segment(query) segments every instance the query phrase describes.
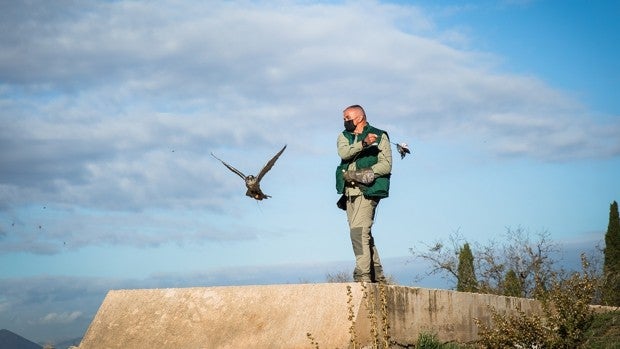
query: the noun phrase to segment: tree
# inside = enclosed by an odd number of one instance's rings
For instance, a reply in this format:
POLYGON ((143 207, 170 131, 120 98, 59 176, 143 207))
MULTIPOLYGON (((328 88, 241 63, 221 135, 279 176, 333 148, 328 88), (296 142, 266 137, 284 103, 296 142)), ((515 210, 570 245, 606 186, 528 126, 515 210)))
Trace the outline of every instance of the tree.
POLYGON ((523 289, 519 278, 514 270, 510 269, 506 274, 503 285, 503 295, 507 296, 516 297, 522 297, 523 295, 522 293, 523 289))
POLYGON ((610 206, 609 221, 608 228, 605 237, 603 276, 602 299, 604 304, 615 306, 620 306, 620 221, 618 208, 618 204, 615 200, 610 206))
POLYGON ((468 292, 476 292, 478 289, 478 285, 475 273, 474 264, 474 258, 472 252, 468 243, 465 243, 460 250, 459 255, 459 261, 457 271, 457 291, 468 292))
MULTIPOLYGON (((512 269, 518 278, 522 297, 540 297, 550 285, 556 269, 556 261, 553 257, 558 251, 558 247, 550 238, 550 234, 546 231, 536 233, 536 239, 532 239, 529 233, 520 228, 516 229, 508 228, 505 234, 505 242, 501 244, 491 241, 484 245, 474 244, 471 250, 474 257, 475 275, 477 282, 477 292, 502 295, 507 271, 512 269)), ((415 258, 420 258, 431 264, 426 276, 438 274, 458 285, 458 262, 462 244, 466 241, 458 232, 450 235, 448 245, 439 240, 432 245, 425 245, 427 249, 411 248, 410 251, 415 258)))
POLYGON ((414 247, 410 248, 410 253, 416 258, 424 260, 430 264, 430 268, 426 270, 425 275, 417 275, 415 279, 419 281, 420 280, 427 276, 439 274, 445 279, 454 283, 455 288, 458 275, 457 269, 458 263, 458 252, 460 244, 463 239, 458 232, 449 235, 450 246, 446 246, 444 242, 440 240, 435 241, 432 245, 421 243, 424 247, 422 249, 414 247))

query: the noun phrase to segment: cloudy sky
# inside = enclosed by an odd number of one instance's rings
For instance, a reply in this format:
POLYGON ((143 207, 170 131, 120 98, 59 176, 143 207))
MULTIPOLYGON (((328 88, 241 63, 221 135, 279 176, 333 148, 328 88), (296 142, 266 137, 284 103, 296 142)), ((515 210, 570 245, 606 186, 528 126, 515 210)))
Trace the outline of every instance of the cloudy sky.
POLYGON ((352 270, 353 256, 344 213, 335 207, 336 137, 342 130, 342 108, 352 104, 363 104, 371 124, 388 131, 393 142, 408 142, 414 153, 402 160, 395 156, 390 197, 378 206, 374 235, 386 268, 401 284, 410 285, 417 265, 410 262, 409 248, 459 232, 470 241, 485 242, 518 227, 534 233, 547 230, 556 241, 590 248, 601 240, 607 227, 610 202, 620 199, 620 98, 620 48, 617 44, 619 7, 618 1, 551 0, 421 1, 38 1, 0 1, 0 326, 39 342, 82 336, 108 289, 311 282, 323 282, 326 274, 352 270), (211 151, 246 174, 254 174, 286 143, 288 147, 261 185, 272 198, 259 203, 246 197, 243 182, 210 155, 211 151))

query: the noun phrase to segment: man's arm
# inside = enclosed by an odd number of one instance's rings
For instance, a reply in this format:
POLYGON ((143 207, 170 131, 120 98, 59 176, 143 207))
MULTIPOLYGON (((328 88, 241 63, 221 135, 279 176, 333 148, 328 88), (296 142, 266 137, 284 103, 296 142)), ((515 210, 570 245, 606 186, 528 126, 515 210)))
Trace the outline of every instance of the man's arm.
POLYGON ((349 145, 349 142, 343 134, 339 134, 337 142, 338 154, 343 160, 348 160, 352 158, 360 152, 363 148, 361 140, 353 143, 349 145))
POLYGON ((391 173, 392 163, 392 158, 390 142, 387 134, 383 132, 378 146, 380 151, 378 155, 378 162, 374 165, 370 166, 377 177, 385 175, 391 173))

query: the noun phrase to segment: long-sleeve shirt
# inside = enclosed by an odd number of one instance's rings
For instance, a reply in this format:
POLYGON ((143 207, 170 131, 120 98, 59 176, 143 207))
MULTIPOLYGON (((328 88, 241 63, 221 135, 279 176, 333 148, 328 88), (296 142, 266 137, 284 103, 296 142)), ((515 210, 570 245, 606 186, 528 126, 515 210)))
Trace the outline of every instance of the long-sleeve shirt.
MULTIPOLYGON (((378 159, 377 163, 371 166, 372 169, 376 177, 382 176, 391 173, 392 165, 392 157, 389 139, 386 133, 383 132, 377 145, 379 149, 378 159)), ((346 137, 340 132, 337 142, 338 154, 340 158, 346 161, 350 160, 356 156, 363 149, 362 140, 357 138, 361 135, 355 135, 354 141, 350 144, 346 137)), ((348 187, 344 189, 347 196, 361 195, 361 190, 356 187, 348 187)), ((348 170, 357 170, 355 161, 351 161, 348 167, 348 170)))

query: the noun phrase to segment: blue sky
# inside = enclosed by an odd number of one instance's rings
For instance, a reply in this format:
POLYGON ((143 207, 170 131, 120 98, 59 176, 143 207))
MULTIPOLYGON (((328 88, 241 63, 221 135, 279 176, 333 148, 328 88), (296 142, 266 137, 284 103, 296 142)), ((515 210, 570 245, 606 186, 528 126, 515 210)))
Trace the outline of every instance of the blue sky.
MULTIPOLYGON (((467 240, 484 243, 520 226, 533 234, 544 231, 567 246, 589 249, 601 241, 607 227, 610 202, 620 199, 620 103, 617 97, 620 75, 617 19, 620 7, 616 1, 503 1, 222 2, 116 1, 3 2, 0 6, 0 215, 0 326, 37 341, 81 337, 108 289, 311 282, 324 282, 326 274, 352 270, 353 258, 345 217, 335 206, 336 135, 342 130, 342 108, 352 104, 364 105, 370 123, 389 132, 392 141, 409 143, 413 156, 394 160, 391 195, 378 206, 374 235, 386 268, 401 284, 410 285, 424 266, 410 261, 409 248, 460 232, 467 240), (246 197, 242 181, 209 155, 210 151, 247 174, 257 172, 285 143, 288 147, 261 185, 272 198, 258 203, 246 197)), ((430 279, 415 284, 430 287, 446 286, 430 279)))

